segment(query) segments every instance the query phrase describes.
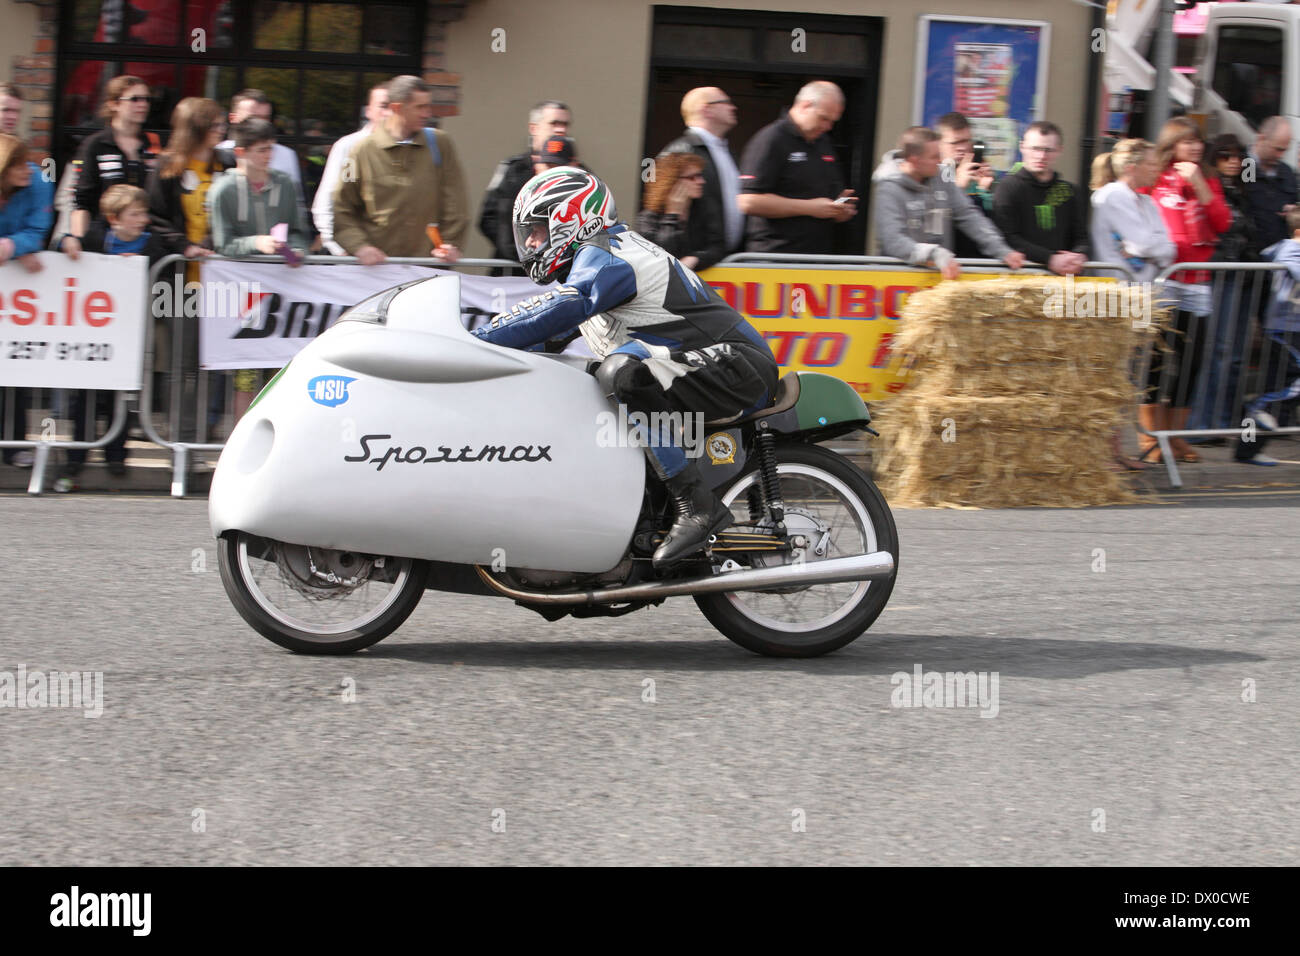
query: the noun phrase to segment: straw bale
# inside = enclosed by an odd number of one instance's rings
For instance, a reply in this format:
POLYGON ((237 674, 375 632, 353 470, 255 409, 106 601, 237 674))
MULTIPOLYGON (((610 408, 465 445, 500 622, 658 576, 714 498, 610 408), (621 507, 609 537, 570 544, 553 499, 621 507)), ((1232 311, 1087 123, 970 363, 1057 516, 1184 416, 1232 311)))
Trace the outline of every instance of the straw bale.
POLYGON ((889 501, 900 506, 1071 507, 1128 502, 1136 499, 1123 476, 1110 471, 1112 434, 1131 414, 1136 392, 1128 377, 1135 346, 1158 329, 1166 314, 1149 307, 1148 290, 1141 286, 1120 292, 1114 283, 1039 277, 990 280, 973 283, 948 282, 910 297, 892 345, 909 369, 907 388, 879 409, 881 440, 876 472, 889 501))

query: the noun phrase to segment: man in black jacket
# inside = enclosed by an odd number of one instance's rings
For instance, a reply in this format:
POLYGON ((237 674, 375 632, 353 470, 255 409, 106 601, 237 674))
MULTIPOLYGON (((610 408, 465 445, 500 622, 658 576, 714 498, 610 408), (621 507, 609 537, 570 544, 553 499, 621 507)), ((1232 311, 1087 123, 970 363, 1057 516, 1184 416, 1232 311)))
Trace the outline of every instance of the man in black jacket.
POLYGON ((1248 161, 1244 164, 1242 176, 1247 203, 1253 219, 1259 247, 1264 248, 1290 237, 1284 217, 1297 202, 1297 180, 1295 172, 1281 158, 1290 148, 1293 132, 1288 121, 1283 116, 1273 116, 1262 122, 1248 161))
POLYGON ((845 186, 846 180, 829 133, 844 113, 845 99, 839 87, 828 81, 811 81, 799 90, 791 107, 781 118, 759 130, 748 142, 741 157, 739 208, 749 217, 746 224, 746 250, 757 252, 823 254, 836 252, 834 223, 847 221, 857 214, 857 196, 845 186))
POLYGON ((728 254, 741 248, 744 237, 744 217, 737 204, 740 187, 738 168, 725 137, 737 122, 737 108, 723 90, 713 87, 693 89, 684 96, 681 105, 681 112, 687 127, 682 135, 668 144, 662 152, 691 152, 703 159, 705 180, 703 194, 696 203, 698 214, 708 216, 714 221, 721 219, 724 225, 726 250, 728 254))
POLYGON ((1078 275, 1088 258, 1089 240, 1087 217, 1081 192, 1055 172, 1054 166, 1063 148, 1060 129, 1050 122, 1041 121, 1030 124, 1020 143, 1021 167, 1003 178, 996 188, 993 211, 994 221, 1009 245, 1030 261, 1040 263, 1057 275, 1078 275))
POLYGON ((567 136, 571 121, 571 113, 567 105, 557 100, 543 100, 530 110, 528 123, 529 151, 502 160, 498 165, 484 195, 479 220, 479 229, 492 245, 494 258, 517 260, 512 221, 513 203, 520 189, 534 174, 534 154, 539 154, 547 140, 553 136, 567 136))

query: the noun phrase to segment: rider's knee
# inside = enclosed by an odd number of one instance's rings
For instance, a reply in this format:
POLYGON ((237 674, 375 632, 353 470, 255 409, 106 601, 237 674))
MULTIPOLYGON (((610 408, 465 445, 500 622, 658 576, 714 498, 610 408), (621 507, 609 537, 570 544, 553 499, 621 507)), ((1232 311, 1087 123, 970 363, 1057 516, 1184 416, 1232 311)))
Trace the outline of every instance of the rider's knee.
POLYGON ((618 396, 626 391, 635 372, 640 363, 635 357, 622 353, 614 353, 605 358, 595 373, 595 378, 606 396, 618 396))

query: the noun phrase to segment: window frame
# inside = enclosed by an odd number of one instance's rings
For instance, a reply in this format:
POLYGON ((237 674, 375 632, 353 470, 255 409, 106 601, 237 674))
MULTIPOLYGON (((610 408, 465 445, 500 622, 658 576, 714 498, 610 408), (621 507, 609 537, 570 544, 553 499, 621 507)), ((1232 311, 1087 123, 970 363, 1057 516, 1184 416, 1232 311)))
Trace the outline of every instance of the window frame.
MULTIPOLYGON (((295 50, 258 50, 253 48, 253 15, 257 0, 232 0, 232 45, 197 54, 190 50, 190 4, 184 0, 175 0, 182 10, 177 45, 109 43, 73 40, 75 0, 59 0, 59 23, 51 146, 51 153, 64 162, 71 162, 73 144, 103 127, 98 123, 73 125, 64 123, 64 100, 68 79, 73 69, 84 62, 99 62, 116 69, 128 63, 147 63, 171 66, 171 90, 177 94, 182 90, 183 67, 212 66, 233 70, 236 77, 235 90, 246 88, 246 71, 259 68, 292 69, 299 73, 293 103, 275 103, 278 114, 294 118, 294 131, 283 133, 279 141, 297 151, 298 146, 315 145, 320 141, 302 134, 301 127, 304 91, 303 71, 317 70, 346 71, 353 74, 353 100, 359 109, 366 75, 375 73, 423 75, 424 40, 429 17, 425 0, 345 0, 362 8, 361 38, 358 52, 344 54, 306 49, 311 9, 325 4, 302 1, 307 10, 295 50), (364 52, 367 30, 382 6, 408 8, 412 18, 412 35, 418 38, 411 53, 398 55, 368 54, 364 52)), ((167 130, 151 124, 145 129, 162 134, 165 142, 167 130)))

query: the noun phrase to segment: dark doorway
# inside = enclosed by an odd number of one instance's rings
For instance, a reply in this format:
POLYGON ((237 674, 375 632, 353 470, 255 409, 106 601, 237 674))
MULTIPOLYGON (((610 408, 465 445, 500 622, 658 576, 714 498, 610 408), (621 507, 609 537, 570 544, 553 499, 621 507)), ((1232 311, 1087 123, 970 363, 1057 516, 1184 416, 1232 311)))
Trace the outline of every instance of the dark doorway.
POLYGON ((747 141, 762 127, 779 118, 802 85, 816 78, 835 81, 845 93, 847 108, 830 134, 850 185, 860 195, 859 216, 837 228, 836 253, 863 254, 869 218, 870 176, 874 166, 874 136, 882 23, 879 18, 793 15, 746 11, 656 6, 643 155, 651 158, 684 128, 679 106, 684 93, 699 86, 721 86, 737 105, 738 125, 727 137, 738 164, 747 141))

